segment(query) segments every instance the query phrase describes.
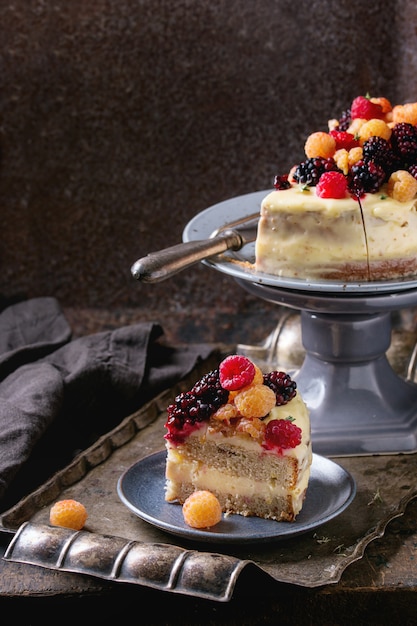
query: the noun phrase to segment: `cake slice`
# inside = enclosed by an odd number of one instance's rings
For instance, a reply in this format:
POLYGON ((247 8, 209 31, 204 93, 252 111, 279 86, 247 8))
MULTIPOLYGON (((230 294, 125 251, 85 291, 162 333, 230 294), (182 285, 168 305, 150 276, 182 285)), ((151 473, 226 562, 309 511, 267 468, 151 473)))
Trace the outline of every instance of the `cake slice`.
POLYGON ((296 388, 296 384, 286 372, 275 371, 265 374, 249 359, 241 355, 231 355, 222 361, 217 369, 204 375, 190 391, 179 394, 167 410, 166 433, 165 438, 167 451, 165 500, 182 503, 196 490, 210 490, 218 499, 224 512, 276 520, 294 521, 302 507, 308 485, 312 456, 309 415, 308 410, 296 388))

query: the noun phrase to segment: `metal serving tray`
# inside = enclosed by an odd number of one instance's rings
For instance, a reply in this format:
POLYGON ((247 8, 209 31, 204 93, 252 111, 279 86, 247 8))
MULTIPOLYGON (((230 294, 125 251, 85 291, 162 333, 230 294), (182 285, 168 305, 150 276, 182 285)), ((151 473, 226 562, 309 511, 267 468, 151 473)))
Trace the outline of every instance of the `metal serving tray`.
POLYGON ((262 544, 220 545, 195 542, 175 537, 137 517, 122 503, 117 494, 117 484, 121 475, 140 459, 164 448, 163 439, 166 407, 178 392, 188 388, 214 364, 205 361, 182 383, 161 394, 83 452, 66 468, 2 515, 0 532, 16 532, 4 556, 8 561, 34 564, 49 569, 80 573, 118 582, 128 582, 167 591, 221 601, 230 601, 239 574, 247 565, 255 566, 277 581, 308 587, 316 587, 338 582, 346 568, 352 563, 362 558, 367 545, 375 539, 383 536, 387 525, 391 520, 403 514, 408 503, 417 496, 417 454, 352 457, 337 460, 355 479, 357 490, 356 498, 341 515, 313 531, 284 541, 262 544), (74 498, 84 502, 89 514, 86 526, 81 532, 51 527, 48 522, 50 505, 61 498, 74 498))

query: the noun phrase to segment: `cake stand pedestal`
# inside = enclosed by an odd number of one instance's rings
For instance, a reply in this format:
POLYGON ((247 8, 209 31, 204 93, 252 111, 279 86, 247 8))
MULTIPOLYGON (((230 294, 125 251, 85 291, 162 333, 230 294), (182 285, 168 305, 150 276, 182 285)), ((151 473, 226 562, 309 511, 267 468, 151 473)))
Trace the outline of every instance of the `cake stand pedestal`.
POLYGON ((258 297, 301 311, 301 334, 306 356, 300 369, 292 374, 310 411, 313 447, 316 454, 341 456, 378 454, 409 453, 417 451, 417 385, 398 376, 391 367, 386 356, 391 340, 392 324, 390 311, 417 305, 417 289, 389 293, 356 295, 303 292, 265 285, 246 280, 236 279, 241 286, 258 297))

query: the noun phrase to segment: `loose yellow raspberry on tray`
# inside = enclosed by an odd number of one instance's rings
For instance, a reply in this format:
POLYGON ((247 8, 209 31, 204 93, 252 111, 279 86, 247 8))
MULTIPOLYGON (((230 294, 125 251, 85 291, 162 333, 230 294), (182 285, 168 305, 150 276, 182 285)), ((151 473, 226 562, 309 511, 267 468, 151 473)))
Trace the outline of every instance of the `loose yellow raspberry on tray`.
POLYGON ((75 530, 81 530, 84 526, 88 516, 86 509, 83 504, 72 499, 67 499, 56 502, 51 508, 50 513, 50 525, 68 528, 75 530))
POLYGON ((183 505, 183 513, 184 521, 190 526, 197 529, 210 528, 220 522, 222 513, 219 501, 214 494, 207 490, 198 490, 191 494, 186 500, 183 505))

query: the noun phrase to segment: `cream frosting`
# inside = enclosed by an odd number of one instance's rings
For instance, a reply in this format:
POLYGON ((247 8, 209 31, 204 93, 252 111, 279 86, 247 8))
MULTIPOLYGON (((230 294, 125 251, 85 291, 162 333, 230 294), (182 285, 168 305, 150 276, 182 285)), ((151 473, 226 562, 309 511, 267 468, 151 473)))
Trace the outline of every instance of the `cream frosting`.
MULTIPOLYGON (((314 279, 329 275, 337 278, 338 272, 344 272, 343 280, 350 279, 345 275, 350 266, 354 271, 352 280, 363 275, 363 279, 369 279, 368 264, 372 273, 372 265, 417 257, 417 199, 401 203, 388 196, 383 189, 375 194, 366 193, 360 202, 350 197, 342 199, 324 199, 317 196, 314 188, 294 184, 289 189, 270 192, 263 200, 256 244, 256 269, 276 275, 314 279)), ((414 264, 409 271, 415 272, 414 264)))

